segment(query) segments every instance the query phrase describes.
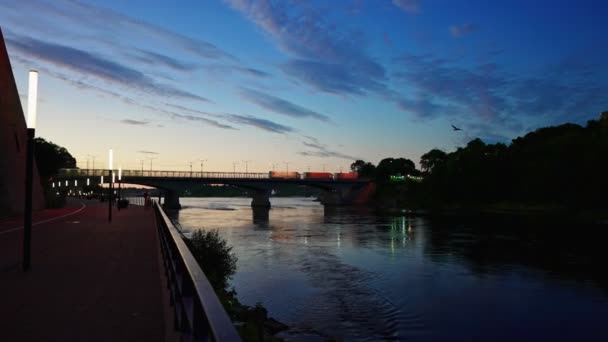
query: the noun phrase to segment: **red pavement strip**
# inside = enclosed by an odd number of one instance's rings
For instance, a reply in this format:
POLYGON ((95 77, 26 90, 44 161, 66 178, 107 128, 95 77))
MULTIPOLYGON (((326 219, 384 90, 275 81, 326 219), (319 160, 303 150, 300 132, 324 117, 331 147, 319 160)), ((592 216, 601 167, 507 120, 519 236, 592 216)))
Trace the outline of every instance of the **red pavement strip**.
MULTIPOLYGON (((53 215, 35 215, 34 222, 40 222, 32 229, 32 271, 26 272, 21 271, 22 238, 21 229, 0 235, 0 341, 162 341, 165 337, 165 327, 160 266, 158 260, 158 242, 153 211, 149 208, 131 206, 121 212, 113 208, 113 223, 108 223, 108 204, 91 201, 83 201, 87 206, 75 213, 80 204, 64 212, 55 211, 53 215)), ((9 220, 0 221, 0 232, 7 232, 20 226, 9 220)))

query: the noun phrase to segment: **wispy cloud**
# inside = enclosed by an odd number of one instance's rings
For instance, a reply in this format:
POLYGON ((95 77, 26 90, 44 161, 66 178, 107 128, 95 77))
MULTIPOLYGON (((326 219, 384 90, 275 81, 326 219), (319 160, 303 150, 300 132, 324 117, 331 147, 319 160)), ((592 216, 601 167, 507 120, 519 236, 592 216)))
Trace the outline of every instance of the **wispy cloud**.
POLYGON ((374 92, 385 87, 381 84, 386 81, 384 68, 365 52, 365 40, 360 32, 353 32, 343 31, 328 23, 321 11, 314 8, 307 2, 298 2, 272 3, 264 1, 242 0, 224 0, 233 8, 241 13, 265 31, 277 44, 279 48, 293 58, 281 66, 281 70, 287 74, 321 91, 334 93, 359 94, 374 92))
POLYGON ((152 155, 156 155, 160 154, 160 153, 152 151, 142 150, 136 152, 139 153, 152 155))
POLYGON ((119 122, 130 125, 143 126, 149 125, 150 122, 148 121, 143 121, 131 119, 124 119, 119 122))
POLYGON ((125 87, 134 87, 142 91, 162 96, 175 97, 206 102, 210 100, 192 93, 175 88, 169 85, 161 84, 152 79, 139 71, 90 52, 85 51, 71 47, 21 36, 14 36, 5 39, 9 46, 26 56, 47 62, 59 67, 77 72, 85 76, 93 76, 108 81, 114 82, 125 87))
POLYGON ((181 61, 177 59, 157 52, 140 49, 138 49, 138 52, 135 58, 136 58, 145 63, 155 66, 159 65, 168 67, 174 70, 179 71, 193 71, 197 67, 193 64, 181 61))
POLYGON ((225 114, 226 118, 232 122, 236 123, 250 126, 258 128, 269 132, 283 134, 295 132, 295 129, 272 121, 248 115, 225 114))
POLYGON ((272 76, 270 73, 254 68, 230 64, 206 64, 200 66, 201 69, 215 76, 223 76, 235 73, 246 76, 264 79, 265 78, 269 78, 272 76))
POLYGON ((350 160, 354 160, 361 159, 340 152, 331 150, 325 145, 319 142, 316 138, 308 136, 304 136, 306 140, 301 143, 308 148, 310 149, 306 151, 301 151, 297 154, 304 156, 316 157, 320 157, 327 158, 332 157, 350 160))
POLYGON ((471 23, 464 23, 466 24, 456 25, 450 26, 449 29, 450 34, 454 37, 459 38, 474 32, 478 30, 480 28, 476 25, 471 23))
POLYGON ((254 103, 263 108, 276 113, 298 118, 304 118, 308 117, 325 122, 330 122, 329 117, 325 115, 306 108, 283 99, 267 94, 248 88, 241 87, 240 90, 240 94, 249 101, 254 103))
POLYGON ((404 11, 410 13, 416 13, 419 11, 420 5, 420 0, 392 0, 392 3, 399 8, 404 11))
POLYGON ((603 98, 600 94, 608 92, 608 82, 589 79, 589 74, 598 71, 585 57, 566 60, 553 66, 549 66, 539 72, 542 76, 515 77, 498 65, 487 63, 472 67, 465 67, 446 60, 427 55, 405 55, 396 60, 401 71, 394 74, 395 79, 400 80, 412 90, 414 94, 425 94, 417 96, 401 98, 395 101, 398 107, 420 119, 442 116, 458 117, 476 134, 496 137, 507 132, 519 134, 524 127, 521 122, 541 122, 551 124, 575 119, 580 120, 608 105, 607 101, 596 100, 603 98))

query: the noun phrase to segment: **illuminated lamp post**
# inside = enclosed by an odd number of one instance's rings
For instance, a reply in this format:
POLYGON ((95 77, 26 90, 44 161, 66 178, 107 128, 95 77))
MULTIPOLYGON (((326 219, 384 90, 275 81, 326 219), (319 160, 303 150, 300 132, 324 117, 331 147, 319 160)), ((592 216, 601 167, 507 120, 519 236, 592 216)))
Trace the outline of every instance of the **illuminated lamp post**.
POLYGON ((113 151, 111 147, 109 150, 109 184, 108 188, 109 200, 108 220, 111 224, 112 220, 112 205, 113 189, 112 184, 113 186, 113 170, 112 172, 113 164, 113 151))
POLYGON ((118 194, 118 198, 117 207, 119 211, 120 209, 120 202, 122 199, 122 194, 121 190, 122 190, 121 186, 122 180, 122 169, 123 168, 119 167, 118 173, 119 189, 118 194))
POLYGON ((37 108, 38 73, 38 71, 29 71, 28 105, 27 116, 26 122, 27 126, 27 142, 25 180, 24 217, 23 261, 22 267, 25 272, 31 270, 31 241, 32 219, 32 205, 33 175, 34 144, 37 108))

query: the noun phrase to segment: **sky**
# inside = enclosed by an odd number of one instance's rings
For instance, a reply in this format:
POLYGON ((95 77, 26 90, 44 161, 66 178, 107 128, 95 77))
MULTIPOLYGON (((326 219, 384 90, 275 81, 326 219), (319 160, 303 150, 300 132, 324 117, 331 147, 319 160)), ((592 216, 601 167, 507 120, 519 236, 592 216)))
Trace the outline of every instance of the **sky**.
POLYGON ((109 147, 114 151, 115 165, 126 169, 185 170, 266 172, 272 170, 344 172, 358 158, 375 164, 385 157, 405 157, 417 163, 421 155, 436 147, 449 152, 477 137, 489 143, 505 142, 540 127, 571 122, 584 124, 608 109, 608 3, 604 1, 510 0, 506 1, 360 0, 328 1, 303 0, 263 1, 244 0, 170 1, 133 0, 80 1, 0 0, 0 21, 25 113, 27 109, 27 70, 39 70, 39 93, 37 135, 68 149, 81 167, 107 167, 109 147), (453 132, 451 124, 463 129, 453 132))

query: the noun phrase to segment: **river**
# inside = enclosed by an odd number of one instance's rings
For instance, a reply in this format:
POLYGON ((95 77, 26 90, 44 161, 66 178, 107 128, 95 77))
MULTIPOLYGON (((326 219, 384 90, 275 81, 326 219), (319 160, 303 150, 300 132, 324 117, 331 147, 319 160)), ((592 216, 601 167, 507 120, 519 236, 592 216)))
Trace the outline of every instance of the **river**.
POLYGON ((545 340, 550 341, 592 340, 608 341, 608 285, 604 252, 606 238, 605 227, 578 226, 560 221, 532 221, 501 217, 474 218, 436 218, 407 215, 380 215, 366 208, 339 208, 327 209, 308 198, 271 198, 273 207, 268 214, 252 212, 249 198, 181 198, 183 209, 172 215, 186 232, 195 229, 217 229, 232 247, 238 258, 237 271, 231 282, 241 302, 253 306, 259 301, 269 310, 269 315, 290 326, 290 330, 280 335, 290 341, 326 340, 497 341, 545 340))

